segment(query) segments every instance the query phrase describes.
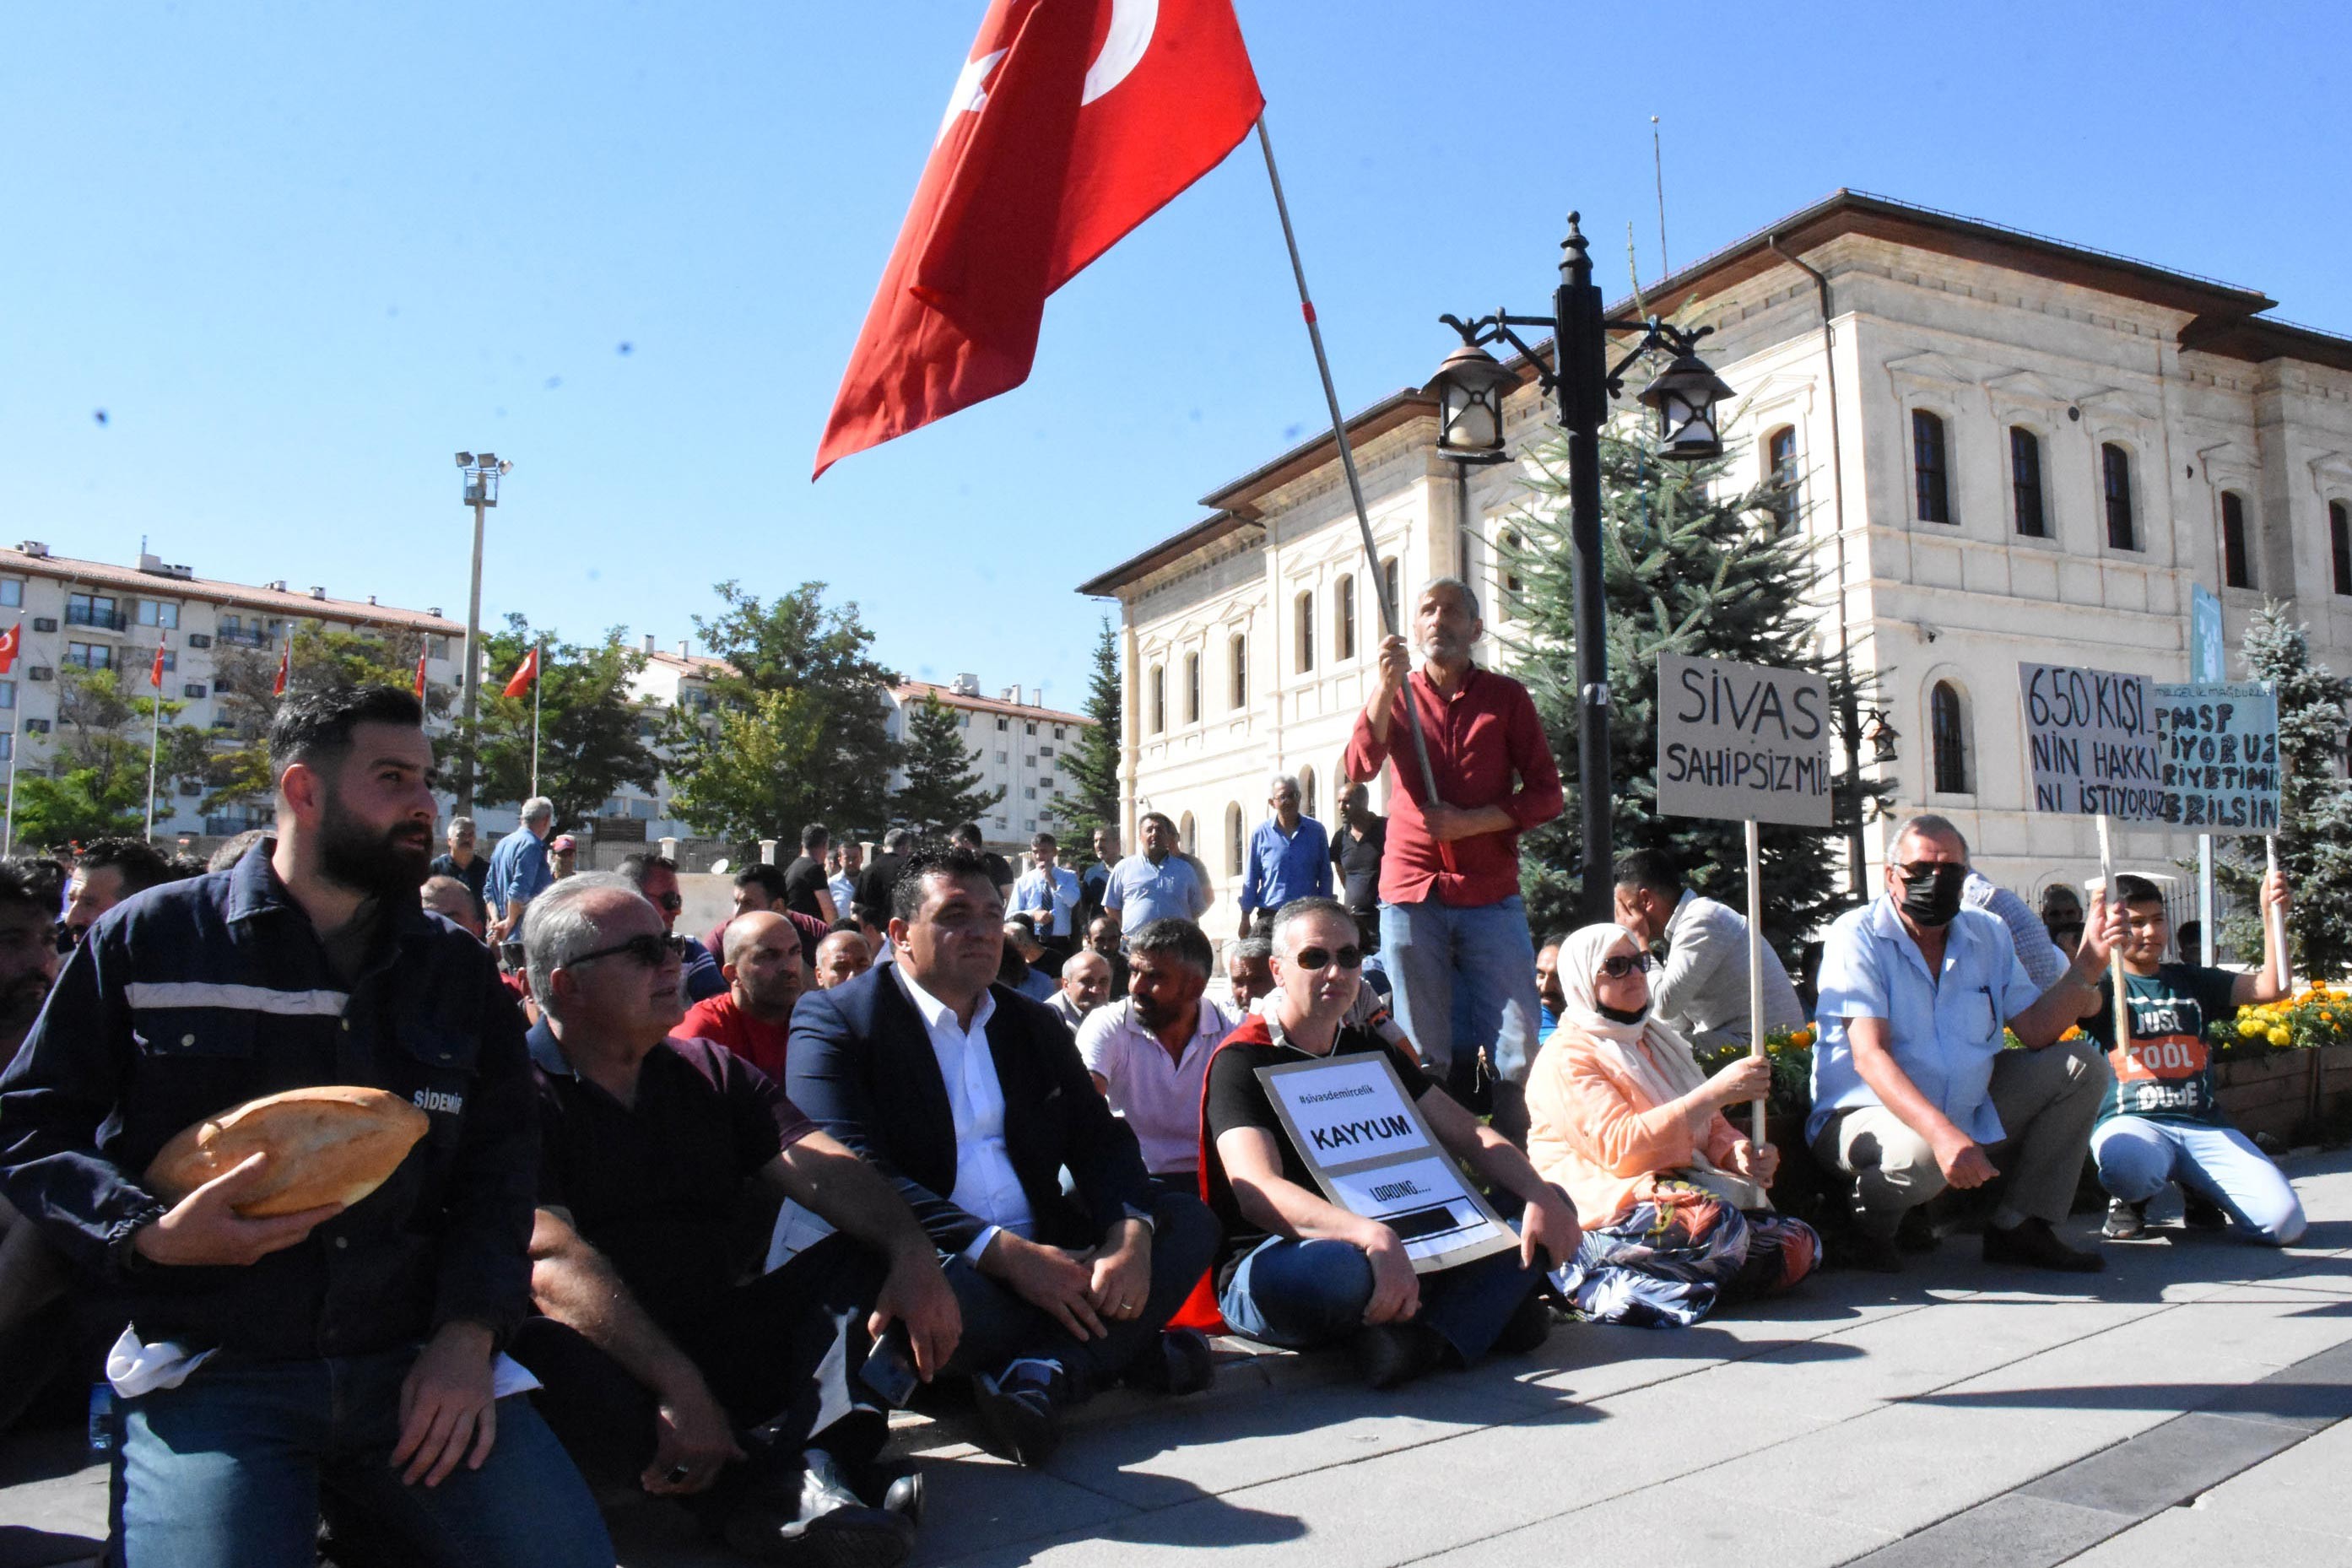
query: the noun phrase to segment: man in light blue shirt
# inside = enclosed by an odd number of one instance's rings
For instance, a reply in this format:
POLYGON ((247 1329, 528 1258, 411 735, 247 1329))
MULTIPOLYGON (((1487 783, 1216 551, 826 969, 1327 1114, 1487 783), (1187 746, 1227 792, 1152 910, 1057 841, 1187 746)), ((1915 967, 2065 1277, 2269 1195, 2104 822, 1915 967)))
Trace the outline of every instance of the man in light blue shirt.
POLYGON ((2021 897, 1971 868, 1963 888, 1963 906, 1981 910, 2002 921, 2010 931, 2019 960, 2037 990, 2045 990, 2062 976, 2069 959, 2051 937, 2047 926, 2021 897))
POLYGON ((1276 774, 1270 784, 1269 804, 1274 816, 1254 831, 1247 847, 1244 885, 1239 899, 1240 918, 1245 930, 1256 914, 1268 928, 1274 912, 1296 898, 1331 895, 1331 871, 1328 834, 1321 824, 1301 814, 1302 789, 1296 775, 1276 774))
POLYGON ((520 931, 523 909, 530 898, 552 884, 555 879, 546 852, 552 829, 553 803, 548 798, 536 796, 523 803, 520 828, 500 839, 493 849, 483 891, 498 933, 520 931))
POLYGON ((1162 918, 1198 920, 1212 901, 1190 861, 1179 852, 1180 840, 1173 822, 1162 813, 1151 812, 1140 818, 1141 852, 1127 857, 1115 867, 1105 889, 1104 909, 1118 919, 1122 930, 1132 931, 1162 918))
POLYGON ((2079 953, 2058 982, 2043 991, 2032 985, 2000 919, 1961 904, 1969 847, 1958 829, 1944 818, 1919 815, 1903 824, 1889 852, 1885 897, 1840 917, 1829 932, 1822 968, 1808 1139, 1819 1163, 1854 1177, 1846 1260, 1883 1271, 1899 1270, 1898 1229, 1932 1247, 1932 1229, 1905 1226, 1905 1215, 1944 1190, 2002 1183, 1983 1245, 1986 1260, 2088 1273, 2104 1266, 2097 1252, 2074 1249, 2054 1234, 2069 1209, 2111 1072, 2094 1041, 2057 1041, 2091 1006, 2121 925, 2095 895, 2079 953), (2027 1048, 2004 1050, 2004 1026, 2027 1048))
POLYGON ((1035 867, 1015 879, 1009 911, 1016 915, 1034 911, 1051 918, 1039 922, 1038 935, 1058 950, 1068 952, 1075 933, 1074 915, 1083 893, 1077 874, 1057 865, 1058 845, 1054 834, 1040 831, 1033 837, 1031 847, 1035 867))

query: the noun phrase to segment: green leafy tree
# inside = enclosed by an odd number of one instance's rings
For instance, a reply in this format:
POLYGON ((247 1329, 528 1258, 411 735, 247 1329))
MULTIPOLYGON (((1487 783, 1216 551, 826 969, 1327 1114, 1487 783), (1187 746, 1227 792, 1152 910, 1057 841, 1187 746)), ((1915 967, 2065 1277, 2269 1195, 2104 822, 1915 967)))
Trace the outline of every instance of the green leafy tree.
POLYGON ((597 814, 604 801, 625 784, 652 790, 659 777, 662 761, 647 739, 648 709, 631 695, 630 679, 646 667, 646 655, 628 643, 625 628, 611 628, 599 643, 566 644, 553 628, 533 628, 520 614, 509 614, 506 629, 486 637, 491 676, 486 680, 478 723, 478 802, 520 804, 532 792, 533 692, 506 698, 502 689, 536 645, 545 643, 538 685, 539 759, 537 792, 553 801, 558 823, 576 824, 597 814))
POLYGON ((673 796, 681 817, 698 831, 747 844, 766 837, 791 839, 806 825, 824 822, 837 834, 876 832, 887 821, 891 778, 901 763, 903 748, 888 735, 888 689, 898 678, 869 656, 872 635, 861 623, 855 603, 834 609, 824 605, 824 583, 810 582, 768 604, 730 581, 718 585, 721 614, 695 623, 705 644, 728 668, 709 678, 714 714, 677 713, 666 738, 672 776, 701 785, 673 796), (753 786, 715 791, 696 775, 732 768, 723 751, 740 738, 742 721, 763 714, 788 714, 793 723, 814 725, 813 740, 797 731, 776 738, 779 751, 796 753, 806 740, 806 759, 753 786), (761 700, 791 697, 789 705, 761 700))
POLYGON ((181 779, 200 777, 208 761, 205 734, 174 721, 184 704, 142 692, 147 681, 143 665, 131 671, 63 666, 58 670, 58 723, 53 750, 43 767, 19 769, 15 806, 16 838, 28 845, 55 846, 96 837, 142 834, 147 816, 151 740, 154 742, 157 816, 168 816, 181 779), (162 725, 153 729, 160 706, 162 725))
POLYGON ((1122 820, 1120 787, 1120 756, 1123 694, 1118 660, 1118 641, 1111 620, 1105 616, 1094 653, 1094 664, 1084 710, 1096 722, 1081 729, 1060 760, 1071 787, 1062 790, 1049 807, 1049 818, 1066 843, 1085 846, 1097 826, 1118 826, 1122 820))
MULTIPOLYGON (((279 700, 273 691, 284 649, 278 645, 256 649, 217 642, 214 650, 215 745, 203 775, 207 787, 203 807, 209 813, 238 806, 267 813, 273 799, 266 742, 279 700)), ((425 648, 425 634, 419 631, 358 632, 305 620, 293 626, 287 693, 293 695, 346 686, 378 683, 412 690, 418 659, 425 648)), ((448 718, 456 693, 450 686, 428 682, 425 703, 429 719, 448 718)))
MULTIPOLYGON (((2277 857, 2292 897, 2288 934, 2297 976, 2336 976, 2352 965, 2352 784, 2339 772, 2347 740, 2347 704, 2352 702, 2352 682, 2312 660, 2305 626, 2291 620, 2286 606, 2271 601, 2252 618, 2241 649, 2249 679, 2273 682, 2277 692, 2282 773, 2277 857)), ((2216 841, 2216 885, 2230 897, 2231 909, 2219 935, 2240 954, 2260 953, 2263 942, 2258 888, 2266 865, 2263 842, 2257 837, 2230 837, 2216 841)))
MULTIPOLYGON (((1773 482, 1738 491, 1725 487, 1731 458, 1691 464, 1660 459, 1654 437, 1646 430, 1603 432, 1601 446, 1614 853, 1643 847, 1671 854, 1693 889, 1740 909, 1746 904, 1744 829, 1741 823, 1659 815, 1655 807, 1657 656, 1666 652, 1815 672, 1830 679, 1832 713, 1843 710, 1843 686, 1834 657, 1816 641, 1811 599, 1822 579, 1801 529, 1780 527, 1790 497, 1773 482)), ((1581 829, 1575 804, 1578 703, 1565 437, 1532 448, 1528 499, 1516 510, 1501 548, 1507 577, 1503 631, 1570 786, 1570 809, 1522 842, 1522 889, 1537 930, 1561 929, 1575 923, 1581 829)), ((1786 952, 1800 936, 1850 903, 1840 840, 1833 833, 1765 825, 1760 832, 1766 938, 1786 952)), ((1859 806, 1843 780, 1834 803, 1841 829, 1859 806)))
POLYGON ((924 835, 942 834, 962 821, 977 819, 993 808, 1005 795, 1003 788, 984 789, 965 742, 957 710, 930 695, 908 707, 904 766, 907 777, 892 797, 892 816, 924 835))
POLYGON ((735 703, 691 721, 695 763, 673 772, 672 809, 697 830, 729 838, 746 847, 761 837, 777 837, 765 824, 801 818, 780 815, 805 807, 797 784, 815 773, 826 748, 826 707, 814 694, 799 690, 751 690, 735 703))

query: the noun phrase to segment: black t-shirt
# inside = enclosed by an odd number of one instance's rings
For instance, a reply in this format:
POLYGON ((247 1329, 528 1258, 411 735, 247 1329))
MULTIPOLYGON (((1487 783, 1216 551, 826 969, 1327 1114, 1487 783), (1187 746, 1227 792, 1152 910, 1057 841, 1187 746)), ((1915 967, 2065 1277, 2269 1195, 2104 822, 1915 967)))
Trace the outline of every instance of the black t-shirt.
POLYGON ((905 864, 904 857, 892 854, 881 854, 866 866, 856 880, 853 897, 856 904, 872 912, 878 926, 889 918, 893 889, 905 864))
POLYGON ((828 879, 822 862, 803 855, 789 865, 785 872, 785 908, 820 919, 824 917, 816 900, 816 893, 828 889, 828 879))
POLYGON ((585 1078, 540 1068, 537 1073, 542 1153, 539 1205, 567 1209, 581 1237, 604 1255, 654 1320, 673 1334, 688 1332, 732 1283, 731 1231, 744 1182, 814 1128, 776 1083, 713 1041, 673 1037, 650 1052, 642 1066, 634 1105, 626 1106, 585 1078))
POLYGON ((1359 819, 1365 831, 1360 841, 1344 821, 1331 835, 1330 858, 1343 885, 1342 900, 1352 910, 1360 910, 1376 908, 1379 901, 1379 879, 1387 826, 1387 818, 1368 813, 1359 819))
POLYGON ((478 910, 487 914, 483 893, 489 868, 488 857, 478 853, 465 867, 460 867, 452 855, 445 853, 432 860, 428 867, 428 876, 448 876, 462 882, 473 897, 478 910))
POLYGON ((2164 963, 2150 977, 2126 973, 2126 1002, 2132 1014, 2131 1042, 2119 1051, 2115 1039, 2112 976, 2100 982, 2096 1015, 2084 1017, 2080 1026, 2107 1050, 2115 1077, 2101 1108, 2101 1119, 2119 1115, 2203 1123, 2221 1123, 2211 1075, 2212 1047, 2206 1031, 2214 1021, 2234 1016, 2233 988, 2238 976, 2231 972, 2181 963, 2164 963))
POLYGON ((992 882, 1001 888, 1013 884, 1016 879, 1011 864, 1003 856, 989 850, 984 855, 992 882))
MULTIPOLYGON (((1272 1134, 1281 1151, 1285 1178, 1312 1193, 1322 1191, 1296 1149, 1257 1074, 1257 1068, 1319 1058, 1294 1047, 1271 1043, 1275 1035, 1264 1015, 1252 1015, 1219 1047, 1207 1069, 1203 1108, 1203 1176, 1206 1200, 1223 1226, 1225 1238, 1217 1264, 1219 1289, 1223 1289, 1239 1260, 1268 1235, 1241 1212, 1215 1147, 1221 1133, 1237 1127, 1258 1127, 1272 1134)), ((1416 1104, 1433 1085, 1412 1058, 1368 1028, 1342 1027, 1326 1060, 1356 1054, 1385 1055, 1410 1097, 1416 1104)))

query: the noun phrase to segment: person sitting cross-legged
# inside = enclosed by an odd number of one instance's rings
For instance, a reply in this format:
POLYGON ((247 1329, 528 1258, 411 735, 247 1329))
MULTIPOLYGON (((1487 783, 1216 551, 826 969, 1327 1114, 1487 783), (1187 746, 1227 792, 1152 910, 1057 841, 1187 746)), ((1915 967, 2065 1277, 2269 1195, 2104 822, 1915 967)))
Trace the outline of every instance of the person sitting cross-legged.
POLYGON ((2121 1049, 2116 1041, 2112 976, 2100 984, 2097 1005, 2082 1018, 2082 1026, 2107 1048, 2115 1079, 2089 1141, 2101 1184, 2112 1196, 2103 1234, 2111 1239, 2132 1240, 2145 1232, 2147 1205, 2171 1181, 2181 1185, 2186 1223, 2209 1229, 2229 1222, 2252 1241, 2287 1247, 2302 1237, 2307 1221, 2287 1178, 2245 1135, 2229 1124, 2214 1095, 2208 1027, 2214 1019, 2232 1017, 2237 1006, 2277 1001, 2286 991, 2285 954, 2275 938, 2288 903, 2284 879, 2274 869, 2263 880, 2264 964, 2259 975, 2163 961, 2170 935, 2162 894, 2154 883, 2135 875, 2116 879, 2126 927, 2122 954, 2132 1033, 2121 1049))
POLYGON ((883 1567, 906 1556, 920 1509, 919 1477, 881 1468, 887 1408, 860 1377, 872 1338, 900 1321, 919 1374, 934 1373, 955 1350, 960 1315, 925 1234, 888 1184, 803 1117, 771 1079, 710 1041, 679 1037, 681 942, 625 877, 590 873, 561 882, 531 900, 523 928, 533 991, 546 1013, 530 1035, 543 1151, 531 1250, 531 1291, 541 1314, 519 1331, 512 1352, 544 1383, 538 1405, 593 1483, 687 1498, 707 1530, 738 1551, 768 1560, 883 1567), (777 1270, 742 1282, 729 1243, 748 1185, 803 1203, 839 1229, 777 1270))
POLYGON ((1199 1278, 1217 1245, 1216 1222, 1195 1196, 1153 1190, 1135 1138, 1097 1093, 1063 1022, 1049 1009, 992 982, 998 972, 1004 914, 992 867, 980 853, 961 847, 913 859, 895 886, 888 937, 897 956, 846 984, 804 997, 796 1014, 789 1080, 792 1095, 821 1125, 893 1179, 942 1255, 963 1313, 964 1339, 948 1372, 971 1375, 991 1444, 1026 1465, 1042 1464, 1058 1442, 1060 1410, 1118 1375, 1170 1387, 1205 1380, 1206 1368, 1190 1364, 1192 1339, 1160 1333, 1199 1278), (1066 1195, 1059 1174, 1066 1167, 1076 1190, 1066 1195))
POLYGON ((1203 1103, 1203 1192, 1225 1228, 1226 1243, 1215 1279, 1225 1322, 1245 1337, 1296 1349, 1348 1342, 1369 1387, 1386 1388, 1445 1363, 1473 1363, 1490 1350, 1530 1351, 1549 1333, 1549 1309, 1537 1297, 1538 1269, 1569 1263, 1576 1254, 1580 1232, 1572 1207, 1504 1137, 1481 1124, 1426 1076, 1410 1053, 1370 1029, 1342 1023, 1358 995, 1362 953, 1353 914, 1336 900, 1309 897, 1279 910, 1273 926, 1275 991, 1224 1042, 1210 1063, 1203 1103), (1443 1146, 1476 1174, 1525 1203, 1519 1248, 1419 1276, 1395 1230, 1331 1204, 1320 1194, 1256 1074, 1262 1067, 1357 1054, 1383 1055, 1443 1146))
POLYGON ((1588 1319, 1647 1326, 1686 1326, 1703 1320, 1717 1304, 1787 1289, 1811 1272, 1821 1256, 1818 1237, 1804 1222, 1773 1213, 1766 1192, 1780 1161, 1777 1150, 1743 1138, 1726 1117, 1725 1109, 1763 1097, 1770 1086, 1769 1060, 1747 1054, 1709 1078, 1680 1035, 1656 1018, 1646 971, 1651 962, 1633 933, 1615 924, 1596 924, 1560 939, 1556 973, 1565 1016, 1538 1055, 1528 1081, 1529 1159, 1574 1199, 1584 1236, 1575 1264, 1554 1274, 1562 1291, 1588 1319))

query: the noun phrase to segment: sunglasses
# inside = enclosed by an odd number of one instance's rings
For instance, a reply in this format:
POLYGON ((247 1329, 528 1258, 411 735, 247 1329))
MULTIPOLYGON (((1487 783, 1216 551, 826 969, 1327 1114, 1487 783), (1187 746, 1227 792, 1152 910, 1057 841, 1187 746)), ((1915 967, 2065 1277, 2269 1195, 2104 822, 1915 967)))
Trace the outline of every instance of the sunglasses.
POLYGON ((1356 970, 1360 968, 1364 958, 1363 949, 1355 945, 1347 945, 1334 951, 1319 947, 1308 947, 1298 951, 1292 961, 1299 967, 1308 971, 1318 971, 1334 962, 1342 969, 1356 970))
POLYGON ((1625 954, 1612 953, 1602 958, 1601 964, 1601 973, 1611 978, 1622 979, 1636 972, 1646 973, 1654 967, 1654 961, 1648 953, 1625 954))
POLYGON ((681 935, 664 935, 648 933, 634 937, 624 942, 568 960, 562 967, 576 967, 600 959, 625 954, 647 969, 658 969, 667 958, 684 959, 688 938, 681 935))
POLYGON ((647 895, 650 901, 666 912, 675 912, 682 909, 683 902, 682 894, 673 891, 657 896, 647 895))

